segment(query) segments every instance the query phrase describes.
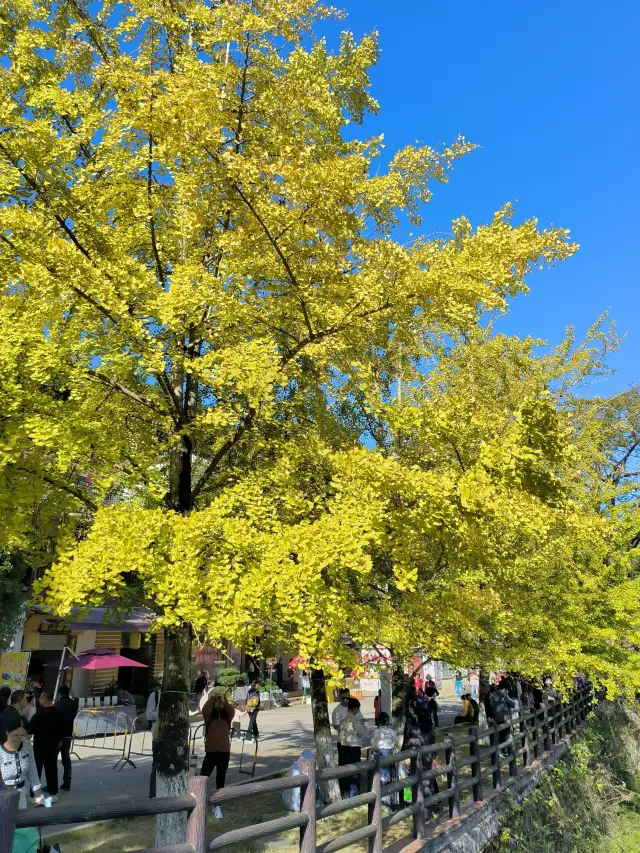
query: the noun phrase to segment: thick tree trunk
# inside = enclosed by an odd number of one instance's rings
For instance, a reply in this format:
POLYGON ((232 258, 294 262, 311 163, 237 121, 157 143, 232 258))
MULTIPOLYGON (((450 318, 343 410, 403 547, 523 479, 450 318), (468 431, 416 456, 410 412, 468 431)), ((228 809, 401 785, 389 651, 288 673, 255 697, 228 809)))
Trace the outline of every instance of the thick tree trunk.
MULTIPOLYGON (((187 792, 189 770, 189 701, 192 634, 189 626, 165 630, 163 682, 159 708, 159 748, 156 765, 157 797, 183 795, 187 792)), ((156 822, 156 846, 161 847, 186 843, 186 814, 157 815, 156 822)))
POLYGON ((406 714, 405 701, 408 684, 407 676, 403 667, 394 664, 392 678, 392 724, 396 731, 400 741, 404 741, 406 714))
MULTIPOLYGON (((318 769, 336 766, 326 692, 326 682, 323 669, 311 671, 311 699, 316 749, 316 760, 318 769)), ((335 802, 340 799, 340 791, 337 779, 319 784, 321 795, 325 803, 335 802)))

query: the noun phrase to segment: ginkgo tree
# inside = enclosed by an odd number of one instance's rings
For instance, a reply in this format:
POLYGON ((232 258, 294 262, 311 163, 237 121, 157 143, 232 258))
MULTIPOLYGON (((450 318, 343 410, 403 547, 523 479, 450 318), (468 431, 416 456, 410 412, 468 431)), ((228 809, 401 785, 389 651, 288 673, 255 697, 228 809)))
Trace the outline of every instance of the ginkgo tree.
POLYGON ((531 675, 550 671, 569 684, 577 670, 615 690, 638 690, 637 657, 640 598, 635 578, 638 566, 637 541, 640 517, 637 489, 638 407, 636 390, 605 400, 582 397, 585 382, 606 370, 607 355, 618 343, 614 332, 605 332, 599 321, 578 346, 570 333, 561 345, 549 351, 540 340, 510 338, 479 327, 466 334, 426 370, 422 359, 405 360, 402 404, 389 391, 389 354, 381 355, 358 380, 361 423, 387 461, 366 475, 367 458, 357 466, 355 492, 378 477, 377 498, 391 497, 385 516, 385 552, 390 555, 384 588, 368 589, 372 616, 379 627, 378 638, 409 658, 419 649, 463 667, 479 663, 488 668, 521 670, 531 675), (394 575, 409 579, 412 596, 391 593, 394 575))
MULTIPOLYGON (((0 529, 4 545, 29 547, 54 560, 41 588, 61 615, 78 604, 148 602, 165 632, 165 689, 160 716, 159 792, 184 791, 188 763, 186 699, 192 634, 252 639, 264 632, 265 615, 286 587, 296 592, 295 643, 311 654, 343 632, 351 613, 345 585, 325 583, 325 575, 352 577, 375 563, 362 543, 375 546, 379 501, 362 517, 363 500, 381 486, 389 459, 363 493, 323 496, 335 470, 301 465, 294 488, 275 478, 278 507, 254 473, 268 460, 283 469, 315 441, 322 452, 343 454, 345 469, 370 471, 358 421, 337 414, 338 387, 357 378, 390 347, 435 360, 443 351, 443 341, 475 326, 483 311, 504 309, 506 299, 524 290, 527 272, 567 257, 575 250, 563 229, 540 230, 534 220, 515 225, 510 206, 476 229, 463 218, 453 224, 451 239, 395 240, 392 232, 406 214, 418 226, 420 205, 429 200, 433 182, 445 182, 452 164, 474 148, 461 138, 440 149, 421 146, 403 148, 380 168, 381 138, 357 139, 344 129, 378 108, 369 91, 369 70, 378 55, 375 34, 358 41, 345 32, 335 53, 312 34, 315 22, 333 13, 313 0, 157 3, 3 0, 0 41, 5 60, 0 68, 0 259, 4 281, 0 305, 0 529), (326 639, 313 627, 319 611, 330 616, 326 639)), ((177 838, 175 818, 167 818, 159 830, 159 844, 177 838)), ((398 574, 398 588, 410 589, 414 576, 398 574)))

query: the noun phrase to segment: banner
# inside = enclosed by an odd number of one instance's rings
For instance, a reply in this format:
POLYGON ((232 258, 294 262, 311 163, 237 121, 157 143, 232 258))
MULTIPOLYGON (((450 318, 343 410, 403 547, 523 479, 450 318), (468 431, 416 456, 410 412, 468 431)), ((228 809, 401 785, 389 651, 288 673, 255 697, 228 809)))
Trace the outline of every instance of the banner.
POLYGON ((13 690, 25 688, 31 651, 22 651, 18 652, 0 652, 0 682, 2 686, 7 685, 13 690))
POLYGON ((192 662, 195 666, 212 665, 215 661, 217 657, 217 651, 210 646, 204 645, 203 647, 192 649, 192 662))

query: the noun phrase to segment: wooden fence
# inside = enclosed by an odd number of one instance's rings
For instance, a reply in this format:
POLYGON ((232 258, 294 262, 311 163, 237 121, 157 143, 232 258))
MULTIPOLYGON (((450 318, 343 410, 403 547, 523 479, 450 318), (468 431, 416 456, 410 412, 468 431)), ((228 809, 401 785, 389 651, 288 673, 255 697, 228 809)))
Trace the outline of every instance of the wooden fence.
POLYGON ((481 729, 471 727, 459 735, 445 734, 441 741, 425 746, 418 746, 384 757, 375 757, 359 763, 316 771, 315 759, 302 760, 300 775, 227 787, 216 792, 209 802, 216 805, 296 788, 301 788, 301 811, 280 818, 223 833, 205 841, 207 779, 201 776, 190 779, 188 796, 150 800, 114 806, 78 807, 67 806, 45 809, 17 811, 17 793, 0 792, 0 851, 10 851, 15 827, 56 825, 177 812, 188 812, 186 844, 143 851, 137 853, 203 853, 295 829, 299 830, 299 853, 333 853, 355 843, 367 841, 369 853, 382 853, 384 833, 391 826, 410 819, 413 838, 425 839, 432 824, 447 810, 449 817, 456 817, 465 803, 483 801, 485 788, 500 789, 505 777, 514 777, 561 740, 581 731, 592 706, 592 695, 586 689, 576 693, 568 704, 557 701, 538 710, 524 709, 515 720, 481 729), (369 814, 365 825, 319 845, 316 839, 317 821, 366 805, 369 814), (318 782, 350 778, 365 780, 365 792, 316 809, 316 786, 318 782), (407 788, 410 792, 410 802, 383 817, 383 800, 394 796, 402 802, 407 788), (396 778, 386 784, 381 784, 381 769, 401 767, 409 767, 404 778, 396 778), (425 797, 425 781, 437 781, 442 790, 425 797))

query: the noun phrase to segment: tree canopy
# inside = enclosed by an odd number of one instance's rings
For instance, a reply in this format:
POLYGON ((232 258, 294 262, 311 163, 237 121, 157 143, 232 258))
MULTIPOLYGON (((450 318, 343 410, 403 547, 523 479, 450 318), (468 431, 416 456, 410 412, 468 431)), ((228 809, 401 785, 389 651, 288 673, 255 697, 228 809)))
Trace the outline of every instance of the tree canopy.
POLYGON ((172 651, 171 638, 200 633, 245 644, 283 641, 312 660, 344 654, 344 636, 382 643, 404 653, 421 644, 437 655, 537 667, 586 667, 624 678, 638 609, 630 546, 637 517, 627 462, 616 456, 637 412, 637 395, 612 403, 584 402, 572 393, 576 380, 601 369, 606 340, 598 330, 583 348, 568 342, 542 358, 534 342, 495 335, 486 318, 506 310, 509 298, 526 293, 528 273, 568 258, 576 249, 566 230, 518 220, 510 203, 480 226, 457 218, 448 235, 405 238, 404 222, 420 227, 420 211, 459 158, 473 154, 474 145, 459 137, 446 146, 414 145, 383 159, 383 138, 358 136, 351 128, 378 107, 369 90, 369 71, 378 53, 375 33, 359 41, 345 32, 336 51, 312 34, 315 23, 334 13, 313 0, 166 3, 4 0, 0 32, 0 257, 4 281, 0 301, 0 539, 53 557, 40 589, 60 615, 79 605, 149 603, 170 640, 165 675, 179 694, 189 656, 172 651))

